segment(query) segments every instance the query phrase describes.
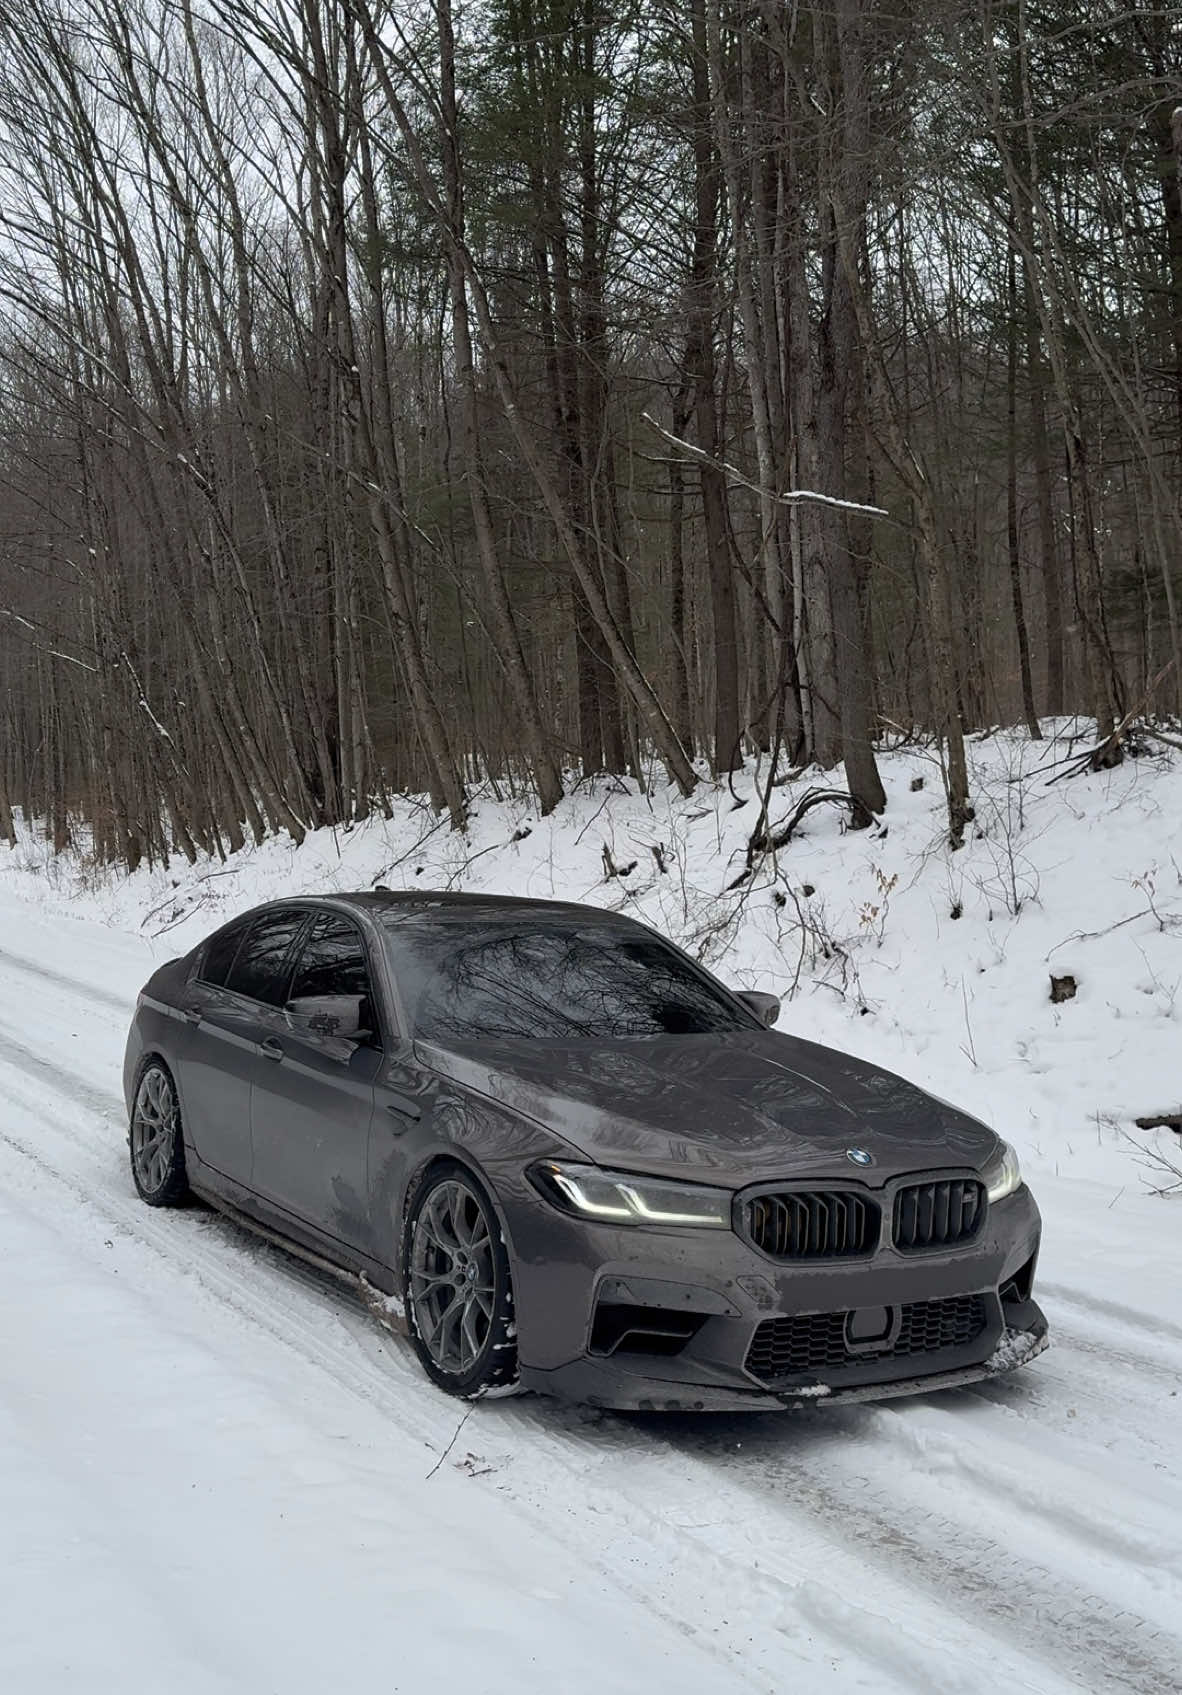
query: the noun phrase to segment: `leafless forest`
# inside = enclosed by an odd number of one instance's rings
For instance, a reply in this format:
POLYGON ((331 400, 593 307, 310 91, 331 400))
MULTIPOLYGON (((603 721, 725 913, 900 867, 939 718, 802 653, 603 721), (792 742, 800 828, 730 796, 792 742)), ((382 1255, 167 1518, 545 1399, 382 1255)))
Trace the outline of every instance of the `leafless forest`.
POLYGON ((943 751, 952 841, 965 827, 964 733, 1068 710, 1095 716, 1101 736, 1137 711, 1179 711, 1182 572, 1182 8, 1095 0, 740 0, 241 0, 20 0, 0 11, 0 839, 18 806, 63 848, 82 825, 100 858, 125 863, 233 849, 250 836, 360 818, 401 792, 424 793, 459 826, 473 778, 534 794, 546 810, 583 774, 626 771, 691 790, 704 761, 724 773, 753 751, 844 765, 857 823, 883 807, 874 749, 883 734, 933 736, 943 751))

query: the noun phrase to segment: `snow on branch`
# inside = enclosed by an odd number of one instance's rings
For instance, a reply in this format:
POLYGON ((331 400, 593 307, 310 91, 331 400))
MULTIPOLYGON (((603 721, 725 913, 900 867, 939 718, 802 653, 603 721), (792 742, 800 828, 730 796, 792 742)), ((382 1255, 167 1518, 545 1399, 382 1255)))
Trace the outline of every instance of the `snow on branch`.
POLYGON ((8 607, 0 607, 0 616, 33 634, 25 638, 29 645, 38 651, 97 675, 99 668, 73 655, 38 641, 36 637, 40 627, 8 607))
POLYGON ((647 412, 641 412, 642 419, 660 436, 695 461, 712 465, 733 482, 759 495, 784 504, 812 502, 840 510, 875 517, 888 518, 889 514, 885 509, 873 505, 846 500, 819 492, 799 489, 780 491, 771 490, 748 478, 734 466, 709 454, 703 449, 666 429, 647 412))

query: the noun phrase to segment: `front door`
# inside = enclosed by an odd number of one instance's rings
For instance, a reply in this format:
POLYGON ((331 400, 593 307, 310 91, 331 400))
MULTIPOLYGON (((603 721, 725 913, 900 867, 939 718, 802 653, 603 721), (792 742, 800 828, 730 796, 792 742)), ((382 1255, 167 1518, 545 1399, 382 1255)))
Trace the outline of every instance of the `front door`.
POLYGON ((359 1043, 291 1029, 280 1007, 270 1011, 261 1045, 264 1059, 257 1072, 251 1100, 251 1130, 254 1158, 252 1186, 258 1194, 326 1236, 365 1255, 372 1252, 368 1173, 368 1142, 374 1110, 374 1081, 382 1062, 377 1005, 362 934, 349 919, 334 913, 321 913, 305 937, 292 974, 288 996, 363 995, 368 1001, 372 1036, 359 1043))

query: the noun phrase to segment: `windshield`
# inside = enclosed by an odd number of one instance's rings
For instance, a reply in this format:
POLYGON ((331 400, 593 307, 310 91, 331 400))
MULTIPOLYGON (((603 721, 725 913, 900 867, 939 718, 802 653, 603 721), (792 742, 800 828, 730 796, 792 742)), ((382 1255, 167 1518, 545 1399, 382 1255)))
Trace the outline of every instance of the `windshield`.
POLYGON ((534 915, 495 919, 446 916, 395 921, 386 928, 391 964, 415 1037, 441 1043, 489 1038, 538 1039, 572 1038, 605 1039, 758 1029, 758 1021, 709 976, 662 939, 637 926, 541 921, 534 915))

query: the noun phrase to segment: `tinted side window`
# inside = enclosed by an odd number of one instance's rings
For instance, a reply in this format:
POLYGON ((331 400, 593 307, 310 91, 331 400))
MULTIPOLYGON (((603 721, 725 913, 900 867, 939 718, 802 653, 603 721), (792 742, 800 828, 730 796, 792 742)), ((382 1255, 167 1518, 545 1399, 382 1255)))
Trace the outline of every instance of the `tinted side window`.
POLYGON ((318 918, 299 956, 289 992, 290 999, 308 996, 369 996, 371 992, 363 939, 353 925, 343 918, 328 914, 318 918))
POLYGON ((290 953, 293 943, 306 923, 307 913, 298 911, 285 911, 266 915, 255 921, 240 949, 226 982, 226 988, 270 1005, 282 1005, 287 998, 287 985, 290 974, 290 953))
POLYGON ((198 974, 201 981, 219 987, 224 985, 247 926, 245 922, 240 922, 214 936, 206 946, 198 974))

